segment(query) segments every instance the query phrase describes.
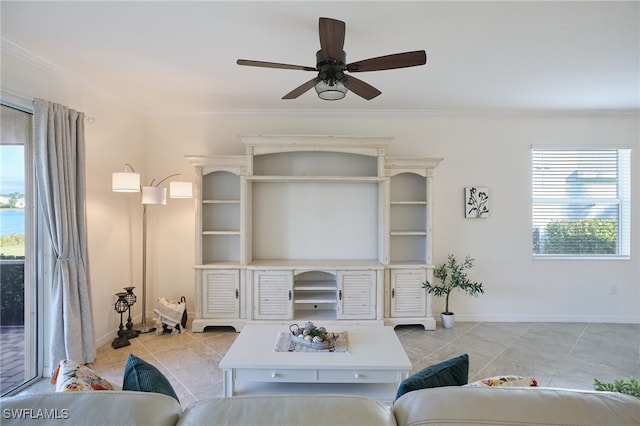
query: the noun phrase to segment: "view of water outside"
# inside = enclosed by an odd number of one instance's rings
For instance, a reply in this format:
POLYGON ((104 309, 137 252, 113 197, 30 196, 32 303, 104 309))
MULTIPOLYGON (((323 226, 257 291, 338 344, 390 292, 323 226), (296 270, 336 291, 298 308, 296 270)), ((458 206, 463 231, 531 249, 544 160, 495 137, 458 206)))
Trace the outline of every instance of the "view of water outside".
POLYGON ((24 241, 25 205, 24 194, 25 190, 24 175, 24 147, 20 145, 0 145, 0 165, 2 169, 2 178, 0 182, 0 254, 10 256, 24 256, 24 241))

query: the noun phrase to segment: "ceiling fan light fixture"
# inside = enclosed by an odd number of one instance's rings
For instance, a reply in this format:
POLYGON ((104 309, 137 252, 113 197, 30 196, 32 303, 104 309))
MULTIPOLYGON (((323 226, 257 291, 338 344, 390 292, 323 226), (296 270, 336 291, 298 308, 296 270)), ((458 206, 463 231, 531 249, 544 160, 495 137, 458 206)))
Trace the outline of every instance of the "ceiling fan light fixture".
POLYGON ((326 82, 321 80, 314 85, 315 89, 319 97, 324 100, 339 100, 344 98, 348 90, 346 86, 342 82, 330 80, 326 82))

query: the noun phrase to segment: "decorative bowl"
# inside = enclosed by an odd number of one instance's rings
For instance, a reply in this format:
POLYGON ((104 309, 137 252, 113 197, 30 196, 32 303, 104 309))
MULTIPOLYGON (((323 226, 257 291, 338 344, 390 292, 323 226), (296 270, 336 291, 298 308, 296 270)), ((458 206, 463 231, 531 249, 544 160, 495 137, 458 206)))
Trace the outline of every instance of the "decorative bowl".
POLYGON ((324 327, 317 327, 311 322, 307 322, 303 327, 299 327, 298 324, 290 324, 289 329, 292 335, 292 342, 315 349, 330 349, 334 348, 339 335, 333 333, 327 332, 324 327))

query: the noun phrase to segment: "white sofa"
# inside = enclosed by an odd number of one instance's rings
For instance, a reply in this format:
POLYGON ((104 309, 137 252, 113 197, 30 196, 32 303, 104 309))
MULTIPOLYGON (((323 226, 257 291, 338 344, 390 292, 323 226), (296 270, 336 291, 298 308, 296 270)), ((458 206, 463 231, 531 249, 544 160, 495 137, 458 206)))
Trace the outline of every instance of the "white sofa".
POLYGON ((391 408, 369 398, 341 395, 275 395, 216 398, 195 403, 183 410, 175 399, 161 394, 125 391, 72 392, 17 396, 2 399, 0 424, 5 425, 145 425, 155 426, 184 425, 280 426, 291 425, 364 425, 368 426, 383 425, 415 426, 420 425, 486 425, 636 426, 640 425, 640 399, 616 393, 544 388, 486 387, 441 387, 410 392, 399 398, 391 408))

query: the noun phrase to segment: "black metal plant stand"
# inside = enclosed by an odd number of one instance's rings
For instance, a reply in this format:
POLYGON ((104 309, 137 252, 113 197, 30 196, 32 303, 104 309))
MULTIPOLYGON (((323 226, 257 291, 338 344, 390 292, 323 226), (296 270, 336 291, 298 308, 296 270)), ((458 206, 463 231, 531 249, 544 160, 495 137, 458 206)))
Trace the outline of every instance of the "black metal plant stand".
POLYGON ((116 337, 113 341, 111 346, 115 349, 131 345, 127 337, 124 329, 123 320, 123 313, 127 311, 129 307, 126 297, 127 293, 125 292, 117 292, 118 299, 114 306, 116 312, 120 314, 120 323, 118 332, 116 337))
POLYGON ((131 315, 131 309, 137 300, 136 296, 133 292, 134 287, 125 287, 126 294, 125 298, 127 302, 128 306, 128 316, 126 324, 126 329, 125 334, 128 339, 136 338, 139 334, 137 330, 133 330, 133 323, 131 315))

